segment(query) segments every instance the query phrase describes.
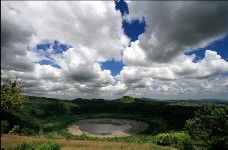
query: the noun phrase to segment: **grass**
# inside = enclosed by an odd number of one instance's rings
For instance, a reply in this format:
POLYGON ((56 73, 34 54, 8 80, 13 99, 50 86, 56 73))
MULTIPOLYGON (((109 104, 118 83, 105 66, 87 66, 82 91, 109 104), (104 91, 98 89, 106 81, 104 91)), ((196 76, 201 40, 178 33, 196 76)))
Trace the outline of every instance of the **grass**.
POLYGON ((177 150, 174 148, 169 147, 154 145, 156 144, 145 143, 141 144, 133 143, 113 142, 92 141, 86 141, 72 140, 60 139, 56 139, 38 138, 25 136, 13 135, 9 135, 3 134, 1 137, 1 148, 7 148, 5 149, 12 148, 13 148, 22 143, 27 142, 31 143, 33 142, 38 144, 38 145, 43 143, 46 142, 53 141, 57 142, 61 144, 61 149, 64 150, 111 150, 142 150, 177 150))

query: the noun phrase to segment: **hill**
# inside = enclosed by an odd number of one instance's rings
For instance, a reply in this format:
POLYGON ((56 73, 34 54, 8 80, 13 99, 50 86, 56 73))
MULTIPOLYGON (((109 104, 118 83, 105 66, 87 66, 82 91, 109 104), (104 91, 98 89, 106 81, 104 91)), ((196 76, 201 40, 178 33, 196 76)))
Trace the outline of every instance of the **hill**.
POLYGON ((110 101, 100 100, 71 100, 73 101, 65 100, 61 100, 49 98, 39 97, 29 97, 27 102, 23 109, 19 110, 14 110, 10 109, 2 111, 2 120, 8 120, 10 124, 6 132, 15 125, 20 125, 21 131, 20 129, 21 134, 26 135, 36 135, 40 133, 47 135, 58 131, 62 137, 66 135, 65 130, 68 125, 73 122, 83 119, 92 118, 107 117, 129 119, 137 120, 145 122, 151 126, 142 134, 154 135, 160 132, 163 132, 171 130, 179 130, 183 128, 185 124, 185 120, 192 118, 194 116, 194 112, 197 108, 196 107, 180 106, 172 106, 170 102, 150 101, 144 101, 128 97, 123 97, 122 99, 110 101))
POLYGON ((9 124, 4 133, 8 133, 15 125, 20 125, 20 129, 16 132, 20 135, 42 137, 54 139, 90 140, 91 141, 115 142, 136 143, 154 143, 154 136, 160 133, 169 132, 177 132, 183 130, 186 120, 190 119, 194 117, 194 112, 198 109, 200 104, 188 103, 192 105, 185 105, 181 102, 170 101, 144 100, 134 98, 126 96, 120 99, 109 101, 101 99, 83 100, 85 99, 66 100, 62 100, 50 98, 38 97, 30 96, 22 109, 6 109, 1 111, 1 120, 7 120, 9 124), (150 126, 147 129, 139 134, 130 137, 112 138, 99 139, 92 137, 88 137, 83 135, 79 136, 75 136, 68 133, 68 126, 75 122, 86 119, 90 119, 91 118, 113 118, 128 119, 145 122, 150 126))

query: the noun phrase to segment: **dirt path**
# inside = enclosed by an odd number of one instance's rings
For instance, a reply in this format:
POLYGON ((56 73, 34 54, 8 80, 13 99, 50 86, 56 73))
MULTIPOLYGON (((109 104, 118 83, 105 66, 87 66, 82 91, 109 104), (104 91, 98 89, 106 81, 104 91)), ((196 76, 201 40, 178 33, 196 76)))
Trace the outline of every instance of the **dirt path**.
POLYGON ((145 130, 146 130, 149 125, 143 122, 134 121, 134 120, 121 119, 103 118, 98 118, 94 119, 89 119, 80 121, 73 124, 68 128, 69 133, 73 134, 74 135, 82 135, 83 133, 89 136, 94 137, 120 137, 129 136, 133 134, 136 134, 145 130), (96 124, 110 124, 120 126, 120 125, 124 125, 128 124, 132 126, 128 129, 124 131, 115 131, 111 133, 107 134, 93 134, 88 132, 84 132, 80 130, 79 126, 83 124, 85 123, 96 124))

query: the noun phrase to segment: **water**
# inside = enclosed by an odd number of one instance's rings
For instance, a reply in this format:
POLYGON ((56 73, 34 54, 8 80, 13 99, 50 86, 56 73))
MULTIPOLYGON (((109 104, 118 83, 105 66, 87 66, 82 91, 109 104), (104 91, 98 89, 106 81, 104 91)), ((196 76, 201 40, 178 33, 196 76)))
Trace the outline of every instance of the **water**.
POLYGON ((80 125, 79 128, 81 131, 86 132, 97 134, 110 134, 115 131, 124 131, 132 127, 130 124, 120 125, 107 124, 91 123, 84 123, 80 125))

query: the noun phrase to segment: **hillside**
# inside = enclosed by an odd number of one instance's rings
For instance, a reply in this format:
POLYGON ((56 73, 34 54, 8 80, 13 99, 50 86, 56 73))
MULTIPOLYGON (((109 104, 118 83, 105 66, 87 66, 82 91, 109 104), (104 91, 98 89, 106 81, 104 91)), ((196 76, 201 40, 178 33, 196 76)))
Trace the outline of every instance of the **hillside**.
MULTIPOLYGON (((149 143, 155 143, 155 136, 161 133, 170 132, 177 132, 182 131, 187 120, 194 117, 194 113, 202 103, 190 103, 187 105, 179 101, 164 101, 135 99, 130 97, 125 97, 116 100, 108 101, 101 99, 83 100, 85 99, 65 100, 61 100, 49 98, 30 96, 22 109, 10 109, 2 110, 1 115, 1 120, 7 120, 9 123, 4 133, 8 133, 12 129, 14 125, 20 125, 20 128, 17 133, 24 136, 29 136, 44 137, 50 139, 84 140, 108 142, 122 142, 131 144, 144 143, 145 146, 149 143), (109 138, 100 139, 83 135, 78 136, 69 134, 68 129, 67 129, 71 124, 81 120, 90 119, 92 118, 109 118, 130 119, 147 123, 149 126, 146 130, 138 134, 129 137, 109 138)), ((2 139, 10 137, 4 135, 2 139)))
POLYGON ((191 118, 194 116, 194 112, 197 108, 194 107, 170 105, 170 102, 149 101, 135 100, 131 101, 122 99, 118 100, 111 101, 97 100, 78 100, 67 101, 48 98, 36 97, 29 97, 28 101, 22 110, 12 110, 2 111, 2 120, 8 120, 10 124, 8 130, 14 125, 21 124, 21 133, 25 135, 35 135, 41 132, 44 134, 49 134, 56 131, 63 130, 71 123, 82 119, 91 118, 101 117, 124 118, 136 120, 143 121, 149 124, 150 126, 143 134, 155 135, 160 132, 163 132, 171 130, 179 130, 183 128, 186 120, 191 118))

